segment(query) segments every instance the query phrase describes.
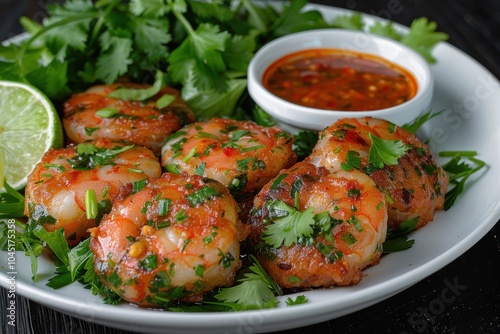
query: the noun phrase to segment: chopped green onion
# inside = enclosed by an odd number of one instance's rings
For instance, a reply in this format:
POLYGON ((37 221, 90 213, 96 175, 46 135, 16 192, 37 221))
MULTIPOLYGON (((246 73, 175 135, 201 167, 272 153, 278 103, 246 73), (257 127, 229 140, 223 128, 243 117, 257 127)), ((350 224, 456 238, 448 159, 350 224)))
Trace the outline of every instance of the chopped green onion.
POLYGON ((99 110, 94 114, 102 118, 108 118, 112 117, 119 112, 118 111, 118 110, 114 108, 104 108, 99 110))
POLYGON ((85 199, 86 215, 87 219, 95 219, 98 213, 98 207, 96 195, 95 191, 92 189, 87 189, 86 193, 85 194, 85 199))
POLYGON ((171 103, 175 101, 175 96, 169 94, 165 94, 157 100, 156 104, 158 108, 162 109, 170 105, 171 103))

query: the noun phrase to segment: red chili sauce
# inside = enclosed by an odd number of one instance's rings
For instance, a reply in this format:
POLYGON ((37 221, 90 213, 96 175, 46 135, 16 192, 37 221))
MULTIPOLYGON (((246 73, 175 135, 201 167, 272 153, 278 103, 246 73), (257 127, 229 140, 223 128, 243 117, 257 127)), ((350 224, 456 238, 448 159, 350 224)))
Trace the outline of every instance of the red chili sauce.
POLYGON ((263 82, 265 88, 275 95, 285 100, 301 105, 319 109, 353 111, 362 111, 382 109, 398 105, 410 99, 416 94, 417 84, 413 75, 402 67, 376 56, 362 53, 337 49, 310 49, 290 54, 274 62, 264 73, 263 82))

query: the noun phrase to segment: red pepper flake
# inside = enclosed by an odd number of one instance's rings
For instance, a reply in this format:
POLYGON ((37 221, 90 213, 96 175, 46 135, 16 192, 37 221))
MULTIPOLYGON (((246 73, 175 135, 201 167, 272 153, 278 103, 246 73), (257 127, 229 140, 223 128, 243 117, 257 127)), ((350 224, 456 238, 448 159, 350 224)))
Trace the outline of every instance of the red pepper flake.
POLYGON ((234 148, 229 147, 225 147, 223 151, 226 156, 230 157, 234 155, 234 154, 238 152, 238 150, 234 148))

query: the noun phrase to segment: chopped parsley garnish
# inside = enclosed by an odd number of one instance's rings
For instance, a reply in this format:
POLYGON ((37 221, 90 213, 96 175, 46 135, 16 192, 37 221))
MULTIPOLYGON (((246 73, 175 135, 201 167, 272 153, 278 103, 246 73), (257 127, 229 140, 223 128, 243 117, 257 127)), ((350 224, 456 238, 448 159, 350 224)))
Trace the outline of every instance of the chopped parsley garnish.
POLYGON ((92 144, 88 143, 82 143, 77 145, 77 156, 67 160, 73 169, 80 170, 86 170, 93 169, 99 166, 110 165, 114 164, 113 161, 117 155, 130 149, 134 146, 132 145, 122 147, 118 146, 112 149, 100 148, 92 144))
POLYGON ((143 260, 139 261, 139 267, 140 267, 145 270, 150 271, 156 269, 158 266, 158 258, 156 254, 152 254, 145 257, 143 260))

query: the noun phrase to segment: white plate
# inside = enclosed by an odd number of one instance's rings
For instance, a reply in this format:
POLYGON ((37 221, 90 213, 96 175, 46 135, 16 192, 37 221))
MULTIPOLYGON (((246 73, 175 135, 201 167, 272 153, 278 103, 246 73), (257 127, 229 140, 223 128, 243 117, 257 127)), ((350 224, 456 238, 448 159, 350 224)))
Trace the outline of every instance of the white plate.
MULTIPOLYGON (((464 53, 448 44, 442 43, 433 52, 438 61, 432 68, 435 79, 435 97, 431 105, 434 110, 446 109, 444 113, 428 122, 423 129, 434 152, 445 150, 476 150, 488 166, 486 171, 474 179, 456 205, 448 212, 439 212, 432 223, 412 234, 416 244, 409 250, 384 256, 379 264, 364 271, 366 277, 356 286, 306 292, 309 303, 292 307, 285 307, 284 297, 278 309, 227 313, 175 313, 143 309, 128 305, 113 306, 104 304, 99 296, 94 296, 77 283, 59 290, 53 290, 45 285, 54 270, 54 264, 43 258, 39 260, 41 280, 35 283, 31 279, 29 259, 22 253, 16 254, 15 271, 16 292, 32 300, 79 318, 105 325, 138 332, 165 333, 257 333, 294 328, 324 321, 345 315, 377 303, 411 286, 445 266, 465 252, 483 237, 500 218, 500 148, 500 112, 500 83, 492 74, 464 53)), ((9 289, 8 258, 5 252, 0 258, 0 284, 9 289)), ((327 19, 346 11, 324 6, 314 6, 322 11, 327 19)))

